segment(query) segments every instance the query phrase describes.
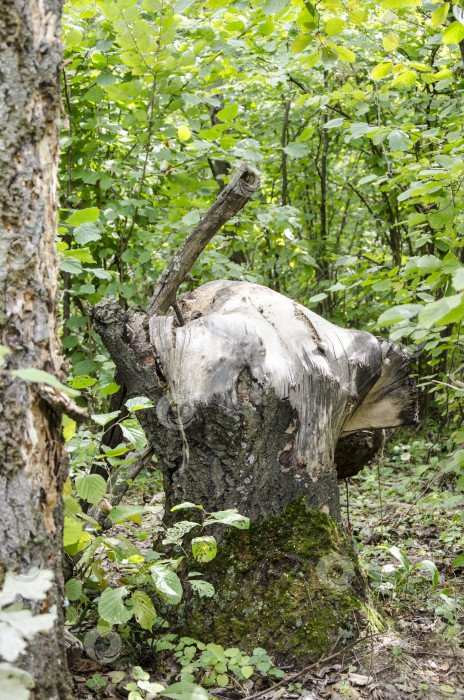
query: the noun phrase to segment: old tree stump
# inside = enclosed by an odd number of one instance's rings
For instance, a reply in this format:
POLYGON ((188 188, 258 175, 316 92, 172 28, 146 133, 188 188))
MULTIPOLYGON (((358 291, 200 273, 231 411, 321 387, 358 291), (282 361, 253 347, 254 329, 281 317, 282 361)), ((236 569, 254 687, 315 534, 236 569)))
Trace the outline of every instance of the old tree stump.
POLYGON ((243 206, 257 187, 257 175, 244 165, 182 246, 163 276, 146 314, 124 312, 116 302, 101 301, 93 311, 95 325, 116 365, 117 382, 125 387, 126 397, 146 395, 155 407, 137 413, 163 473, 168 515, 172 506, 185 501, 200 504, 209 512, 235 508, 253 521, 249 530, 231 530, 221 541, 218 555, 205 569, 217 592, 213 598, 187 597, 178 610, 178 624, 193 637, 250 650, 259 645, 281 658, 308 660, 357 635, 379 620, 369 601, 368 589, 352 545, 342 531, 335 453, 341 476, 354 473, 375 451, 375 440, 366 439, 374 430, 413 423, 416 419, 415 392, 405 351, 364 331, 339 328, 294 301, 257 284, 220 280, 204 285, 176 302, 176 290, 196 258, 220 226, 243 206), (176 311, 165 315, 171 305, 176 311))

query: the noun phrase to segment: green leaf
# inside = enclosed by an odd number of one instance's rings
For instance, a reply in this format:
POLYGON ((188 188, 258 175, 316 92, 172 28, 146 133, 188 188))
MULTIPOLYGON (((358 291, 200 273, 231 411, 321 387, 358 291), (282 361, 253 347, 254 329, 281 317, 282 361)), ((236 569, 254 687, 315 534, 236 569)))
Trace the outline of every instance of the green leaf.
POLYGON ((159 695, 168 697, 174 700, 209 700, 210 694, 202 687, 193 683, 185 681, 180 681, 169 686, 164 690, 159 692, 159 695))
POLYGON ((308 154, 309 151, 308 146, 302 143, 293 142, 284 147, 284 152, 292 158, 298 159, 303 157, 308 154))
POLYGON ((345 46, 336 46, 335 49, 337 52, 339 59, 344 62, 352 63, 356 61, 356 56, 354 52, 345 46))
POLYGON ((347 26, 345 21, 340 18, 332 18, 327 21, 325 26, 325 30, 328 36, 333 36, 338 34, 347 26))
POLYGON ((82 592, 82 581, 72 578, 66 582, 65 586, 65 590, 67 598, 71 601, 75 601, 79 599, 82 592))
POLYGON ((344 123, 345 119, 343 118, 336 118, 326 122, 324 126, 325 129, 330 129, 335 128, 340 126, 344 123))
POLYGON ((246 679, 250 678, 253 674, 253 670, 252 666, 247 665, 243 665, 240 670, 245 679, 246 679))
POLYGON ((219 120, 223 122, 227 122, 233 119, 237 116, 239 106, 237 102, 224 108, 217 112, 216 116, 219 120))
POLYGON ((76 480, 76 489, 80 497, 94 505, 98 505, 98 504, 105 494, 107 486, 105 479, 100 474, 90 474, 76 480))
POLYGON ((249 518, 238 513, 236 509, 229 509, 229 510, 210 513, 210 518, 204 522, 204 525, 211 524, 220 523, 238 528, 239 529, 248 529, 250 525, 250 520, 249 518))
POLYGON ((115 588, 111 588, 107 587, 98 599, 98 611, 101 617, 112 625, 126 623, 133 616, 133 609, 130 609, 125 606, 123 600, 128 592, 125 587, 115 588))
POLYGON ((63 545, 67 547, 74 544, 78 542, 82 534, 83 527, 83 523, 74 518, 65 517, 64 522, 63 545))
POLYGON ((143 430, 140 426, 137 420, 135 419, 128 419, 123 421, 120 425, 123 434, 126 439, 132 443, 137 450, 142 451, 146 444, 147 439, 143 430))
POLYGON ((462 293, 443 298, 435 302, 431 302, 427 304, 423 308, 419 315, 419 325, 425 328, 430 328, 433 326, 442 326, 461 321, 464 317, 464 295, 462 293))
POLYGON ((389 547, 383 547, 400 562, 405 571, 409 573, 410 567, 409 561, 405 552, 396 546, 389 547))
POLYGON ((191 137, 191 132, 190 128, 186 125, 183 125, 178 127, 178 136, 181 141, 188 141, 191 137))
POLYGON ((177 1, 174 6, 174 12, 177 14, 181 14, 183 13, 193 4, 194 0, 177 0, 177 1))
POLYGON ((152 401, 148 398, 144 396, 138 396, 133 398, 126 401, 125 404, 126 408, 131 412, 153 407, 152 401))
POLYGON ((99 425, 103 426, 119 415, 121 411, 115 411, 105 414, 94 414, 90 416, 92 420, 99 425))
POLYGON ((125 521, 132 521, 140 524, 142 518, 141 511, 144 511, 143 506, 118 505, 118 506, 113 507, 108 516, 111 521, 115 524, 121 523, 125 521))
POLYGON ((435 563, 430 560, 424 560, 416 564, 413 568, 425 568, 431 575, 433 590, 437 588, 439 580, 439 573, 435 563))
POLYGON ((194 559, 200 562, 207 562, 213 559, 217 553, 217 543, 214 537, 208 536, 203 536, 201 537, 193 538, 191 543, 194 559))
POLYGON ((85 223, 90 223, 94 222, 98 219, 99 215, 99 210, 96 206, 91 208, 83 209, 75 211, 65 222, 72 225, 79 226, 85 223))
POLYGON ((377 322, 377 327, 385 326, 400 322, 401 321, 412 318, 418 314, 423 307, 417 304, 405 304, 403 305, 395 306, 390 308, 381 314, 377 322))
POLYGON ((203 507, 200 505, 196 505, 190 502, 183 502, 183 503, 176 505, 175 506, 171 508, 171 512, 182 509, 186 509, 197 508, 203 510, 203 507))
POLYGON ((11 374, 23 380, 35 383, 39 383, 58 388, 73 397, 79 396, 79 392, 74 390, 69 387, 62 384, 56 377, 45 371, 33 368, 25 368, 27 369, 13 370, 12 369, 11 374))
POLYGON ((447 28, 443 34, 442 41, 445 45, 458 44, 464 39, 464 25, 459 22, 460 21, 455 21, 447 28))
POLYGON ((219 674, 218 674, 216 678, 216 682, 219 687, 227 687, 229 684, 229 679, 227 675, 223 673, 219 674))
POLYGON ((76 242, 80 245, 85 245, 92 241, 97 241, 101 239, 101 234, 97 226, 93 223, 84 223, 74 229, 73 236, 76 242))
POLYGON ((214 596, 215 592, 214 586, 208 582, 201 580, 191 580, 190 582, 192 590, 196 593, 201 597, 210 597, 214 596))
POLYGON ((140 590, 135 590, 132 594, 131 598, 135 617, 137 621, 143 629, 151 630, 157 616, 156 611, 152 602, 148 595, 144 592, 140 590))
POLYGON ((389 32, 383 39, 383 45, 385 50, 389 52, 396 50, 399 45, 400 41, 398 34, 394 32, 389 32))
POLYGON ((313 39, 312 35, 308 34, 299 34, 294 40, 291 45, 291 50, 293 54, 301 53, 310 43, 312 43, 313 39))
POLYGON ((161 564, 155 564, 150 567, 150 573, 156 590, 163 600, 172 605, 178 604, 182 598, 183 592, 182 585, 179 578, 175 572, 171 571, 161 564))
POLYGON ((377 65, 372 69, 371 74, 372 78, 375 80, 383 79, 390 74, 392 66, 393 65, 391 61, 387 62, 384 62, 377 65))
POLYGON ((451 566, 456 567, 464 567, 464 555, 460 555, 451 562, 451 566))
POLYGON ((450 3, 446 2, 436 9, 431 15, 431 19, 430 24, 432 28, 437 28, 442 25, 445 21, 448 15, 450 3))
POLYGON ((279 13, 287 6, 288 0, 266 0, 262 7, 263 13, 266 15, 270 15, 279 13))

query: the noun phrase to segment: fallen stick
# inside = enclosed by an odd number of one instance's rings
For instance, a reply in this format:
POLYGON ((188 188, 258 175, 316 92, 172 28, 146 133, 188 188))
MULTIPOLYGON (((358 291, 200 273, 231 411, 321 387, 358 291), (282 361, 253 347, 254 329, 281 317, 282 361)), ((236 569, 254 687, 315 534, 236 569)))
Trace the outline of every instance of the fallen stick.
POLYGON ((245 700, 253 700, 266 694, 269 693, 287 683, 290 683, 303 675, 312 669, 323 663, 330 661, 345 653, 358 644, 369 639, 379 636, 382 633, 374 633, 376 634, 366 636, 358 639, 339 651, 326 657, 323 657, 317 661, 305 667, 301 670, 291 675, 266 689, 249 696, 245 696, 245 700))

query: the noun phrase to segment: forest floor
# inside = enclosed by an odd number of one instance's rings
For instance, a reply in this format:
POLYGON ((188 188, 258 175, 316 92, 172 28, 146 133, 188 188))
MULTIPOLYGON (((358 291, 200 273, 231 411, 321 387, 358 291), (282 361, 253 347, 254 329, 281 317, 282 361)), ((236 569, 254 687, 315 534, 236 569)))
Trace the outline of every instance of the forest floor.
MULTIPOLYGON (((392 623, 386 631, 372 636, 330 660, 321 659, 319 663, 295 680, 290 679, 297 669, 286 669, 287 676, 275 687, 275 679, 257 672, 242 686, 207 688, 212 695, 229 700, 237 700, 262 692, 262 700, 311 700, 371 698, 382 700, 464 698, 464 559, 463 555, 464 490, 455 471, 447 469, 448 440, 432 443, 419 434, 407 433, 391 442, 374 462, 356 477, 340 485, 345 528, 357 544, 361 560, 368 571, 374 599, 392 623), (439 576, 433 581, 434 568, 423 561, 434 562, 439 576)), ((162 663, 150 664, 146 652, 137 657, 138 646, 126 638, 120 654, 111 664, 103 664, 85 656, 72 666, 74 688, 73 697, 79 700, 94 698, 131 698, 128 686, 134 678, 134 664, 141 664, 150 680, 166 685, 177 681, 180 667, 174 657, 164 655, 162 663)), ((143 477, 128 497, 128 504, 150 500, 153 495, 153 479, 143 477)), ((141 528, 151 527, 145 516, 141 528)), ((121 525, 112 529, 121 534, 121 525)), ((157 695, 145 693, 147 700, 157 695)))

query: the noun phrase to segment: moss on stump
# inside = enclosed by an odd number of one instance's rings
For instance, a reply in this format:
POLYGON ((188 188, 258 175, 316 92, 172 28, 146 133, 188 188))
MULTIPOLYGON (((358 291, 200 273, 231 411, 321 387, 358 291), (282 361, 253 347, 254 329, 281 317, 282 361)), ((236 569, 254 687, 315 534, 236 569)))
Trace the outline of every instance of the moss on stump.
POLYGON ((331 518, 318 510, 310 509, 301 500, 290 505, 279 515, 266 522, 251 525, 250 530, 229 532, 220 546, 218 556, 204 567, 205 577, 215 585, 216 595, 211 599, 192 597, 180 609, 183 632, 207 642, 212 641, 227 646, 238 646, 247 651, 261 645, 279 661, 290 660, 303 664, 358 636, 370 627, 378 628, 382 626, 381 618, 371 605, 367 584, 352 545, 331 518))

